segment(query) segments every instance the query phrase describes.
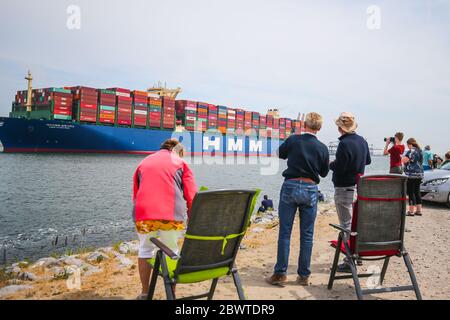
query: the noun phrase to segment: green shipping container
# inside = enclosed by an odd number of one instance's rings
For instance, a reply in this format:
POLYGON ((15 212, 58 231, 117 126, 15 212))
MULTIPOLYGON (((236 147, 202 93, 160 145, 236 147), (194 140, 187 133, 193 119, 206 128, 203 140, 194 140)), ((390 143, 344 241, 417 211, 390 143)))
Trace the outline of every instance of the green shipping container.
POLYGON ((116 109, 115 107, 107 106, 100 105, 100 110, 115 111, 116 109))

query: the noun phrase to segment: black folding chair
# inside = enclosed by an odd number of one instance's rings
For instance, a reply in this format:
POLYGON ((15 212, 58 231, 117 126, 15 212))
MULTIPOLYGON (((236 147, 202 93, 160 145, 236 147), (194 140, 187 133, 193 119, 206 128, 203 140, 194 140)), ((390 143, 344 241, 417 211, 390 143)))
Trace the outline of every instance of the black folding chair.
POLYGON ((357 298, 361 300, 367 294, 413 290, 418 300, 422 298, 409 255, 404 245, 404 239, 406 208, 406 177, 399 175, 376 175, 360 177, 357 188, 358 197, 353 206, 353 213, 351 230, 344 229, 340 226, 332 224, 330 225, 340 231, 338 241, 331 241, 331 245, 336 251, 327 289, 332 289, 334 280, 345 279, 353 279, 355 287, 357 298), (362 289, 358 278, 374 276, 372 274, 358 274, 356 262, 358 259, 371 261, 378 260, 384 260, 379 279, 379 286, 383 283, 390 259, 395 256, 402 257, 406 265, 412 284, 408 286, 389 287, 369 289, 362 289), (335 276, 341 252, 346 256, 351 270, 351 275, 345 275, 335 276))
POLYGON ((163 277, 167 300, 176 300, 174 288, 175 284, 193 283, 212 280, 209 292, 195 296, 186 297, 179 300, 205 298, 209 300, 213 298, 218 279, 231 274, 240 300, 244 300, 245 298, 235 261, 241 242, 248 228, 259 190, 220 190, 218 191, 207 191, 198 193, 193 202, 191 215, 182 248, 179 256, 154 237, 150 240, 160 249, 155 258, 148 261, 153 267, 148 296, 149 301, 153 298, 158 276, 163 277))

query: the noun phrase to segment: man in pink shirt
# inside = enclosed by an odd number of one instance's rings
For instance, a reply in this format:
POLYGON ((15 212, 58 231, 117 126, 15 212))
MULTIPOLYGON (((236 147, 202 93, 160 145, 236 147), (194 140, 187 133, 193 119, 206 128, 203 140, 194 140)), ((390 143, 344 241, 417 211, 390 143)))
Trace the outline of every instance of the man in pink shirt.
POLYGON ((144 298, 148 292, 149 279, 152 269, 147 260, 154 257, 157 248, 150 240, 150 238, 159 236, 161 241, 178 254, 178 240, 185 227, 186 213, 189 217, 194 196, 197 192, 197 188, 193 174, 186 161, 182 159, 185 150, 179 140, 171 139, 162 143, 161 150, 143 160, 136 170, 133 180, 133 216, 140 242, 138 266, 142 285, 142 293, 138 298, 144 298))

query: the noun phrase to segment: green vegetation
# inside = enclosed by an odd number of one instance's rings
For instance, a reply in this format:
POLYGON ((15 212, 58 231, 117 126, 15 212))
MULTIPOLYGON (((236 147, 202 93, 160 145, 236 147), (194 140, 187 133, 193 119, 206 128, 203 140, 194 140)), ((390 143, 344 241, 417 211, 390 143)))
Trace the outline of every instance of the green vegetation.
POLYGON ((122 243, 123 243, 123 241, 119 241, 113 245, 113 249, 116 251, 119 251, 119 248, 122 243))

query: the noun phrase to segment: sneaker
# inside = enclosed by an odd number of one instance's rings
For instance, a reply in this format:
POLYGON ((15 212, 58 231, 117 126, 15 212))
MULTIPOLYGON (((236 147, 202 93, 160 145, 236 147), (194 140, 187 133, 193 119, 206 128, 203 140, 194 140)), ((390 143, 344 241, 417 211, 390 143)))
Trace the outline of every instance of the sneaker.
POLYGON ((266 282, 271 285, 281 286, 282 285, 287 281, 287 279, 286 275, 274 274, 272 276, 265 279, 266 282))
POLYGON ((302 286, 309 286, 310 282, 309 284, 309 277, 298 276, 297 279, 297 283, 302 286))
POLYGON ((416 211, 415 214, 417 216, 422 216, 422 212, 420 211, 416 211))
POLYGON ((347 263, 343 263, 337 266, 337 272, 344 273, 351 273, 351 269, 349 264, 347 263))
POLYGON ((357 266, 363 266, 363 260, 362 259, 358 259, 356 260, 357 266))
POLYGON ((147 300, 148 294, 145 294, 143 293, 141 294, 136 297, 136 300, 147 300))
POLYGON ((412 216, 410 217, 415 216, 415 213, 413 212, 409 212, 409 211, 405 214, 408 216, 412 216))

